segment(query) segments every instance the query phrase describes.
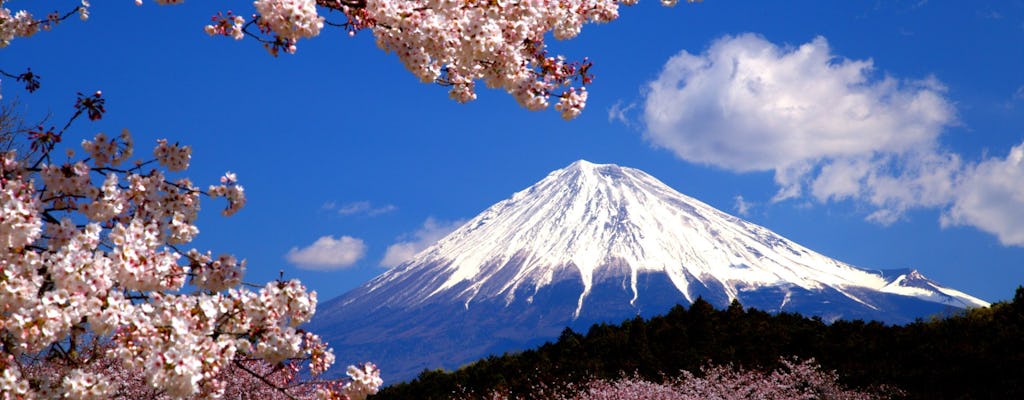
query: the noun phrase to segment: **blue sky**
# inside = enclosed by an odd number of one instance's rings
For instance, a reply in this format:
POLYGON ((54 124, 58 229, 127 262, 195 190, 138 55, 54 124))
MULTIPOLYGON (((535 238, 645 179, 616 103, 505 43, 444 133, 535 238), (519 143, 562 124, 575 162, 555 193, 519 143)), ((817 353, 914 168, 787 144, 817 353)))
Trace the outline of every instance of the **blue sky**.
MULTIPOLYGON (((369 31, 351 37, 330 28, 314 39, 300 42, 298 54, 272 58, 255 41, 208 37, 201 28, 218 8, 197 0, 176 7, 126 1, 94 1, 90 21, 71 20, 0 50, 0 69, 14 73, 30 67, 43 78, 41 90, 29 95, 7 78, 2 83, 4 102, 17 98, 30 119, 52 114, 55 121, 67 116, 77 92, 104 91, 109 114, 99 122, 77 124, 70 144, 99 132, 132 131, 141 152, 160 137, 194 146, 190 178, 201 184, 214 183, 224 171, 236 171, 250 198, 247 207, 233 218, 220 218, 218 202, 206 201, 195 246, 249 259, 248 281, 263 282, 283 274, 300 278, 326 300, 359 285, 464 220, 577 159, 641 168, 682 192, 768 228, 828 256, 865 268, 916 268, 937 281, 991 301, 1008 299, 1024 280, 1024 165, 1010 151, 1024 142, 1024 4, 1020 1, 785 1, 709 1, 666 8, 651 0, 620 10, 620 19, 607 25, 587 25, 575 40, 549 43, 552 51, 577 59, 587 56, 595 62, 587 110, 573 122, 563 121, 555 111, 529 112, 501 91, 482 90, 477 101, 463 106, 448 99, 446 88, 421 83, 392 56, 377 49, 369 31), (339 266, 311 266, 326 254, 339 266)), ((14 0, 5 7, 32 9, 33 2, 14 0)))

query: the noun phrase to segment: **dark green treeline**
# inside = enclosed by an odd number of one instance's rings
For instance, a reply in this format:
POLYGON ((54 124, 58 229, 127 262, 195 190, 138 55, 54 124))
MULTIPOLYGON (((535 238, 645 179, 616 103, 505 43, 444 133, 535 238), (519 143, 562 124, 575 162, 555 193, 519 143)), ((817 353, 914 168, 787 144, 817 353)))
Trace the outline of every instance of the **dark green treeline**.
POLYGON ((1024 287, 1020 287, 1011 303, 1002 302, 983 309, 974 309, 955 316, 897 326, 861 321, 837 321, 831 324, 794 314, 771 314, 733 304, 725 310, 717 310, 700 298, 688 308, 676 306, 666 315, 646 320, 637 318, 618 325, 596 324, 584 335, 566 329, 557 341, 520 353, 489 357, 453 372, 425 371, 415 380, 386 388, 373 399, 448 399, 463 393, 485 394, 497 389, 522 397, 540 386, 555 388, 596 378, 614 379, 635 372, 652 381, 678 376, 681 369, 697 372, 702 365, 729 364, 754 369, 777 368, 780 357, 815 358, 823 368, 837 370, 843 383, 852 388, 870 388, 882 385, 897 386, 913 399, 1024 399, 1024 287))

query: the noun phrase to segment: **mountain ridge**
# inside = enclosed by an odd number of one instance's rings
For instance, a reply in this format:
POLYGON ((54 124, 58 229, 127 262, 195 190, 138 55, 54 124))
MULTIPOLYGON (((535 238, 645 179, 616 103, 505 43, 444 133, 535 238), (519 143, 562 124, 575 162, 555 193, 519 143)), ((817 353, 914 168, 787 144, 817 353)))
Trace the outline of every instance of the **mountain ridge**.
POLYGON ((565 326, 584 329, 593 322, 616 322, 639 315, 654 316, 679 303, 688 304, 700 297, 722 308, 733 300, 771 312, 790 311, 819 316, 829 321, 841 318, 874 319, 897 323, 951 310, 989 305, 984 301, 933 282, 914 270, 867 271, 826 257, 764 228, 723 212, 675 190, 641 170, 609 164, 595 164, 582 160, 552 172, 535 184, 495 204, 413 258, 352 291, 321 306, 313 323, 333 341, 353 346, 370 345, 378 350, 405 358, 412 349, 433 354, 414 366, 400 366, 403 375, 419 368, 454 367, 465 361, 555 337, 565 326), (331 328, 344 325, 363 326, 363 334, 350 334, 331 328), (405 350, 391 351, 386 338, 395 338, 405 350))
MULTIPOLYGON (((679 193, 642 171, 609 164, 594 164, 581 160, 553 172, 536 184, 491 207, 409 261, 382 275, 383 279, 371 283, 371 287, 401 279, 405 271, 426 264, 446 264, 439 272, 447 277, 441 285, 422 286, 431 292, 411 291, 406 297, 413 305, 450 290, 461 282, 473 283, 453 296, 471 302, 485 286, 493 290, 483 296, 514 292, 519 285, 528 282, 542 287, 561 275, 572 274, 574 267, 583 279, 584 289, 578 303, 585 299, 594 280, 616 270, 599 267, 625 264, 629 270, 634 300, 637 295, 635 277, 641 271, 661 271, 667 273, 689 303, 696 299, 688 289, 693 280, 714 279, 724 286, 730 300, 737 299, 740 285, 762 286, 788 282, 805 289, 815 289, 835 285, 858 285, 897 294, 910 294, 916 291, 901 290, 884 277, 828 258, 761 227, 717 210, 697 200, 679 193), (684 231, 653 220, 673 213, 650 213, 652 195, 661 195, 691 208, 698 218, 683 217, 693 229, 684 231), (628 177, 646 184, 645 191, 633 190, 645 198, 630 202, 629 193, 617 193, 613 185, 587 185, 608 177, 618 180, 628 177), (723 252, 707 239, 727 235, 730 222, 747 230, 743 242, 723 252), (580 202, 565 201, 564 196, 547 196, 522 207, 522 203, 541 192, 551 192, 552 186, 565 186, 573 190, 568 194, 575 199, 599 199, 580 202), (508 281, 499 281, 502 266, 524 264, 508 281), (593 215, 594 210, 617 210, 618 214, 593 215), (803 261, 798 271, 784 262, 803 261), (771 262, 774 270, 750 265, 771 262), (593 195, 580 196, 581 190, 593 190, 593 195), (523 208, 511 218, 502 215, 523 208), (679 246, 668 241, 685 241, 687 246, 679 246), (505 224, 497 229, 489 229, 496 224, 505 224), (558 249, 563 242, 569 245, 564 249, 558 249), (676 268, 682 263, 685 273, 676 268), (495 283, 503 284, 494 292, 495 283), (609 199, 616 193, 621 199, 609 199), (588 218, 597 222, 579 221, 588 218)), ((986 302, 960 292, 944 294, 958 299, 952 305, 986 306, 986 302)), ((938 284, 927 280, 936 292, 938 284)), ((567 193, 556 190, 555 195, 567 193)))

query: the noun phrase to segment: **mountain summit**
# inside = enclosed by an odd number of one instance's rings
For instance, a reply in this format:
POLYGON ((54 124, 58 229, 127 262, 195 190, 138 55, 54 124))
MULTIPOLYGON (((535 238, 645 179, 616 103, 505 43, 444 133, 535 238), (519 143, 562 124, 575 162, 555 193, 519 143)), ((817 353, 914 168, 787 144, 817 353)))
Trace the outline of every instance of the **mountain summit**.
POLYGON ((406 379, 423 368, 454 367, 492 353, 534 345, 555 338, 566 325, 582 331, 595 322, 618 322, 637 315, 650 316, 668 311, 675 304, 689 304, 699 297, 721 307, 736 299, 744 305, 772 312, 787 311, 819 316, 829 321, 841 318, 875 319, 890 322, 904 322, 949 310, 989 305, 984 301, 933 282, 914 270, 865 270, 828 258, 761 227, 730 215, 680 193, 643 171, 609 164, 594 164, 581 160, 553 172, 539 182, 488 209, 412 259, 352 291, 322 305, 313 324, 334 344, 364 350, 397 379, 406 379))

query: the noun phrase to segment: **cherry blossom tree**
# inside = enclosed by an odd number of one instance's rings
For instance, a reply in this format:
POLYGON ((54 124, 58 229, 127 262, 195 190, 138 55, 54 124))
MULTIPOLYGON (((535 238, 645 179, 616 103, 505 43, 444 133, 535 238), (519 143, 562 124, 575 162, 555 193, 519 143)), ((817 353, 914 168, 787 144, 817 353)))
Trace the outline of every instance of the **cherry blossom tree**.
MULTIPOLYGON (((598 379, 587 382, 579 386, 571 385, 561 388, 552 388, 541 385, 524 398, 532 399, 565 400, 607 400, 630 399, 663 400, 715 400, 738 399, 782 400, 801 399, 866 400, 877 400, 903 397, 903 393, 898 389, 887 387, 877 388, 869 391, 848 389, 842 385, 836 372, 824 370, 813 360, 781 359, 782 367, 772 371, 762 371, 747 369, 738 369, 728 365, 704 367, 697 375, 684 370, 680 377, 660 383, 649 381, 637 376, 610 380, 598 379)), ((514 397, 500 392, 494 392, 482 398, 495 399, 509 399, 514 397)), ((481 398, 473 395, 464 395, 464 398, 481 398)))
POLYGON ((143 392, 159 398, 221 397, 228 391, 259 384, 282 397, 362 398, 375 392, 382 383, 375 365, 349 366, 350 379, 343 381, 301 381, 297 379, 301 360, 313 377, 322 374, 335 360, 331 349, 316 335, 299 327, 312 317, 318 297, 296 280, 277 280, 260 286, 242 283, 246 262, 231 255, 185 248, 199 232, 195 225, 202 196, 227 200, 222 213, 230 217, 246 204, 245 192, 233 173, 225 173, 218 183, 203 190, 181 174, 188 169, 192 148, 159 139, 149 159, 135 158, 133 139, 127 130, 114 137, 101 133, 80 142, 81 156, 71 147, 61 154, 58 149, 73 123, 80 118, 101 119, 106 109, 101 92, 79 96, 73 113, 63 127, 29 129, 27 155, 13 150, 0 154, 0 392, 4 399, 59 398, 87 399, 134 398, 143 392))
MULTIPOLYGON (((521 105, 531 110, 546 109, 554 98, 555 108, 566 120, 577 117, 585 106, 588 95, 586 86, 593 79, 590 60, 568 61, 565 57, 549 54, 546 42, 548 34, 560 41, 578 36, 584 24, 610 22, 619 17, 619 5, 635 5, 638 0, 255 0, 252 4, 255 12, 248 16, 230 11, 218 12, 204 29, 212 36, 225 36, 239 40, 247 37, 260 42, 271 54, 294 53, 300 40, 318 36, 326 26, 339 28, 351 35, 364 30, 370 30, 381 50, 396 54, 405 67, 423 82, 449 86, 449 96, 460 103, 476 99, 476 82, 483 82, 487 87, 504 89, 521 105)), ((0 48, 16 37, 26 37, 53 27, 75 14, 85 21, 89 15, 89 0, 84 1, 67 13, 52 12, 45 18, 36 18, 26 10, 13 12, 3 7, 7 1, 0 0, 0 48)), ((28 84, 33 76, 29 70, 28 75, 3 74, 28 84)), ((179 4, 184 0, 153 0, 157 5, 179 4)), ((663 5, 674 6, 678 0, 660 0, 663 5)))
MULTIPOLYGON (((381 386, 378 369, 371 364, 348 367, 349 379, 340 382, 300 381, 296 374, 301 364, 315 377, 332 365, 335 355, 318 336, 299 327, 313 315, 317 297, 296 280, 279 280, 256 286, 242 282, 246 263, 232 255, 187 248, 198 233, 196 223, 201 197, 225 198, 224 216, 238 212, 245 205, 244 189, 230 171, 204 190, 182 175, 188 167, 192 148, 166 140, 156 142, 151 157, 138 158, 129 131, 109 136, 101 132, 78 143, 80 149, 61 147, 73 142, 67 130, 80 118, 101 119, 106 109, 102 93, 79 95, 73 114, 63 126, 29 128, 24 149, 0 152, 0 392, 4 398, 220 397, 254 382, 282 397, 364 398, 381 386)), ((210 35, 257 41, 272 55, 295 52, 299 41, 317 36, 325 26, 338 28, 350 35, 369 30, 382 50, 393 54, 422 81, 447 86, 452 99, 464 103, 476 99, 476 83, 507 91, 524 107, 536 111, 554 105, 566 120, 578 116, 585 106, 592 64, 589 60, 571 61, 548 52, 546 36, 561 40, 575 37, 586 23, 610 22, 618 17, 619 6, 636 4, 636 0, 255 0, 246 13, 218 12, 204 28, 210 35)), ((0 0, 0 46, 52 29, 74 17, 89 19, 90 1, 66 1, 66 9, 40 13, 6 8, 16 0, 0 0)), ((40 76, 30 69, 14 74, 0 68, 0 79, 12 80, 32 92, 40 87, 40 76)), ((152 0, 159 5, 179 4, 183 0, 152 0)))
POLYGON ((16 139, 17 135, 28 131, 24 120, 18 111, 18 102, 16 101, 6 101, 0 104, 0 152, 5 152, 16 148, 19 143, 16 139))
MULTIPOLYGON (((291 398, 301 398, 314 397, 317 386, 302 383, 293 364, 277 365, 258 359, 240 359, 224 368, 219 377, 224 387, 222 398, 229 399, 248 399, 285 400, 291 398)), ((82 369, 90 375, 98 375, 106 377, 110 387, 105 388, 107 398, 164 400, 173 398, 166 391, 149 385, 144 374, 137 370, 127 368, 119 359, 103 356, 112 349, 112 343, 95 341, 92 346, 83 349, 87 358, 96 357, 95 361, 81 364, 82 369)), ((42 362, 26 363, 21 370, 21 375, 30 381, 41 382, 43 387, 52 386, 63 382, 46 378, 52 376, 63 376, 68 368, 66 360, 58 358, 42 362)))

